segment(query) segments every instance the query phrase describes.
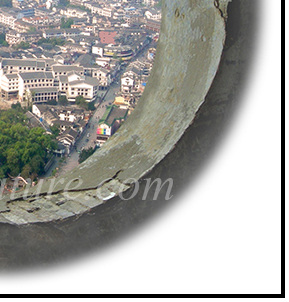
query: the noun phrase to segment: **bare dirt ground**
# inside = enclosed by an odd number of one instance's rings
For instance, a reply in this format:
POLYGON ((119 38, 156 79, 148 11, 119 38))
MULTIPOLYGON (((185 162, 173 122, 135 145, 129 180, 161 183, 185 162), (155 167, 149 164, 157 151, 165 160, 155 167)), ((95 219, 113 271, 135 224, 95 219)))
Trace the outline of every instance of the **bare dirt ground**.
POLYGON ((0 110, 6 110, 10 108, 11 108, 11 103, 5 102, 7 101, 0 100, 0 110))

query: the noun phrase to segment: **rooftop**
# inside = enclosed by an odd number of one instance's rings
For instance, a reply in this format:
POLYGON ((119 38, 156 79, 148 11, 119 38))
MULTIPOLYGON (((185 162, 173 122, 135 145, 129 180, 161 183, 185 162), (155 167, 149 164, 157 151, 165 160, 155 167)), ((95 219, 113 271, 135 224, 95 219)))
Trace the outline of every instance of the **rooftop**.
POLYGON ((34 79, 53 79, 53 77, 52 72, 28 72, 24 73, 20 73, 19 75, 23 80, 34 79))
POLYGON ((121 109, 117 106, 113 105, 112 106, 108 106, 106 111, 102 118, 100 119, 99 124, 105 123, 106 124, 109 126, 112 126, 115 121, 119 119, 125 119, 128 113, 128 110, 126 109, 121 109))
POLYGON ((78 85, 81 84, 85 84, 93 86, 98 86, 99 84, 99 80, 95 78, 89 77, 85 77, 85 79, 82 79, 70 82, 70 86, 78 85))
POLYGON ((23 60, 21 59, 2 59, 2 67, 7 66, 12 66, 27 67, 32 67, 45 68, 45 62, 44 60, 30 59, 23 60))
POLYGON ((67 72, 72 71, 83 72, 83 67, 78 66, 74 65, 53 65, 52 68, 53 71, 56 72, 67 72))

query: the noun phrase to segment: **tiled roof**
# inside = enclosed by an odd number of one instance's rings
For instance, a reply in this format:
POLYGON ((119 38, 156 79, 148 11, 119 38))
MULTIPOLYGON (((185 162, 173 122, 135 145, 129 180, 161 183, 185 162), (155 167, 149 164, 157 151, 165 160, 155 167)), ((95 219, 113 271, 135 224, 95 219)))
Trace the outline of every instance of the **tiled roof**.
POLYGON ((53 77, 52 72, 28 72, 24 73, 20 73, 19 75, 23 80, 38 79, 53 79, 53 77))
POLYGON ((45 68, 45 61, 41 60, 33 60, 11 59, 3 59, 2 62, 2 67, 5 66, 11 66, 28 67, 32 67, 45 68))
POLYGON ((126 109, 121 109, 117 106, 113 105, 108 107, 105 113, 101 119, 100 118, 99 124, 104 123, 108 125, 108 126, 112 126, 115 121, 119 119, 125 119, 128 113, 128 110, 126 109))
POLYGON ((76 66, 74 65, 53 65, 52 68, 53 71, 56 72, 68 72, 72 71, 83 72, 83 67, 76 66))

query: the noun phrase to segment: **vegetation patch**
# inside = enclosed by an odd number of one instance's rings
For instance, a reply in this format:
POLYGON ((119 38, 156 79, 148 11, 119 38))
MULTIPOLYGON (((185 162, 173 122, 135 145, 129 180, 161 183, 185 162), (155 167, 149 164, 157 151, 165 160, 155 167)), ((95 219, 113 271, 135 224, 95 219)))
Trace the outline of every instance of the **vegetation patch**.
POLYGON ((31 128, 29 121, 25 114, 25 110, 19 105, 14 105, 13 108, 6 111, 0 111, 0 179, 4 178, 10 175, 14 177, 20 175, 25 178, 29 177, 34 178, 44 172, 44 168, 52 153, 57 148, 57 144, 51 135, 46 134, 44 129, 39 127, 31 128))

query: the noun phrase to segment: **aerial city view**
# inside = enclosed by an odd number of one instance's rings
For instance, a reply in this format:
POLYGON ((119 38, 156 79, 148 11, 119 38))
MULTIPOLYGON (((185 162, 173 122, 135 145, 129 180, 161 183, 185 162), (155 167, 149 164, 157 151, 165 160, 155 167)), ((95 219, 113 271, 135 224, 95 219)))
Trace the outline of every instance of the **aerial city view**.
POLYGON ((2 193, 9 194, 14 190, 21 191, 30 179, 35 185, 39 179, 57 177, 71 170, 84 161, 101 147, 118 129, 135 108, 146 86, 154 61, 160 29, 161 15, 161 0, 0 0, 0 179, 7 179, 2 193), (14 184, 17 178, 16 189, 14 184))

